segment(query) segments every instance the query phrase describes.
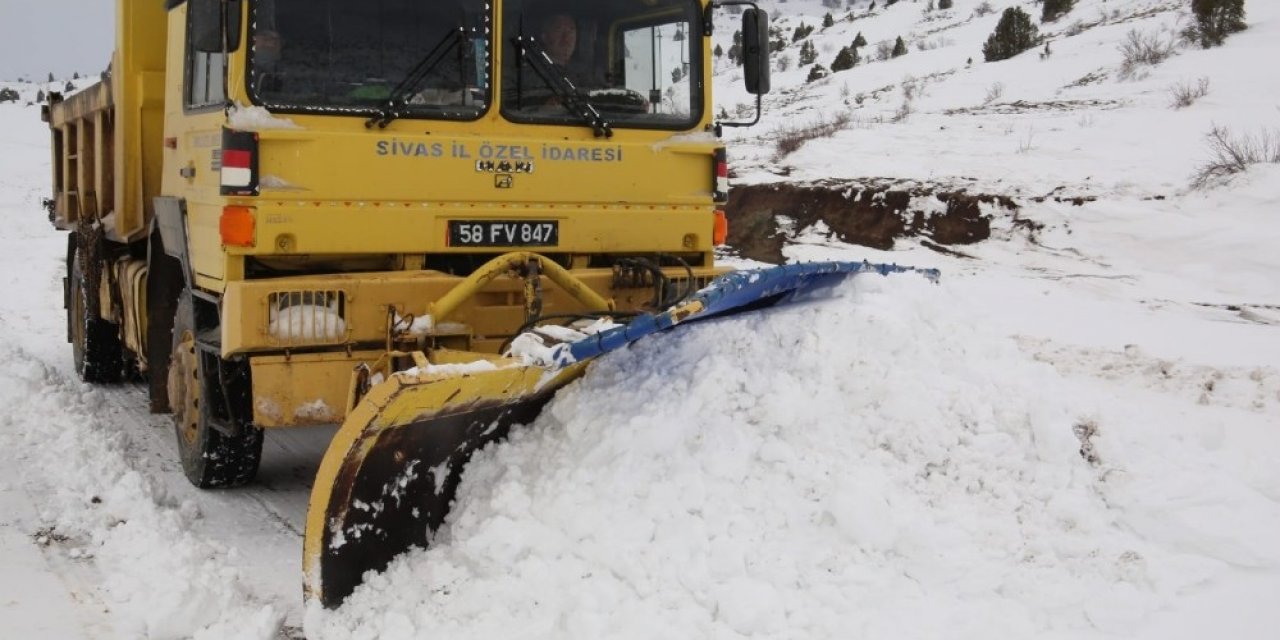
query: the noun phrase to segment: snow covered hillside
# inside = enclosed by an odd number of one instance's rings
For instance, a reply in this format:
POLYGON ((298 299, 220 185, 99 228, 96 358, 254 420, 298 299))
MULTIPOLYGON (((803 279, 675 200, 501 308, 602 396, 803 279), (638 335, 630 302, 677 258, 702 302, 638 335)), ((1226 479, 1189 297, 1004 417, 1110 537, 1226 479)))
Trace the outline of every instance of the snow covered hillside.
MULTIPOLYGON (((168 417, 148 415, 138 387, 85 387, 73 373, 60 301, 66 238, 51 228, 39 203, 49 190, 47 134, 33 105, 0 103, 0 327, 0 637, 119 638, 966 638, 1273 638, 1280 625, 1280 251, 1280 164, 1260 164, 1199 190, 1190 180, 1211 157, 1204 135, 1217 125, 1241 136, 1280 128, 1280 79, 1264 63, 1280 54, 1280 5, 1249 0, 1248 29, 1209 51, 1178 45, 1162 63, 1123 71, 1120 47, 1133 31, 1172 41, 1186 21, 1186 1, 1083 0, 1055 23, 1040 24, 1038 3, 990 0, 993 14, 974 16, 979 0, 958 0, 945 12, 911 0, 830 10, 817 0, 765 2, 786 40, 803 21, 823 66, 862 32, 861 64, 810 83, 796 41, 783 50, 761 125, 727 132, 736 184, 801 183, 852 193, 871 181, 1011 197, 1017 209, 990 208, 991 239, 942 252, 909 237, 887 252, 847 245, 824 224, 798 225, 784 209, 774 213, 787 260, 865 259, 941 269, 937 285, 915 275, 859 276, 813 300, 684 328, 605 357, 508 441, 482 451, 468 466, 453 513, 431 549, 406 553, 336 610, 304 609, 300 598, 300 535, 309 481, 328 431, 270 433, 260 482, 242 491, 202 492, 189 488, 174 460, 168 417), (983 63, 981 45, 1007 6, 1024 6, 1052 43, 999 63, 983 63), (1171 106, 1174 85, 1196 87, 1208 77, 1207 93, 1182 109, 1171 106), (875 61, 877 45, 900 37, 910 46, 905 56, 875 61), (822 131, 785 153, 777 144, 808 129, 822 131)), ((719 102, 730 114, 749 104, 737 66, 717 62, 719 102)))

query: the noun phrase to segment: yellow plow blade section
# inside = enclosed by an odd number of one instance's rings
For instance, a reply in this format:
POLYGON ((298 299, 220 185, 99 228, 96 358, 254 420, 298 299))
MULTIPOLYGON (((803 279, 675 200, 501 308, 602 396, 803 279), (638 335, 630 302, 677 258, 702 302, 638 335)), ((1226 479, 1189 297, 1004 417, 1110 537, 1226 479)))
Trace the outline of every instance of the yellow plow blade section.
POLYGON ((370 389, 339 428, 324 457, 313 486, 304 541, 304 573, 306 596, 330 607, 338 605, 361 583, 364 571, 384 569, 393 557, 415 546, 425 548, 433 531, 444 521, 464 467, 473 452, 494 441, 505 438, 511 426, 532 421, 555 390, 582 374, 585 362, 552 372, 544 368, 518 365, 501 368, 460 373, 446 365, 437 372, 395 374, 370 389))

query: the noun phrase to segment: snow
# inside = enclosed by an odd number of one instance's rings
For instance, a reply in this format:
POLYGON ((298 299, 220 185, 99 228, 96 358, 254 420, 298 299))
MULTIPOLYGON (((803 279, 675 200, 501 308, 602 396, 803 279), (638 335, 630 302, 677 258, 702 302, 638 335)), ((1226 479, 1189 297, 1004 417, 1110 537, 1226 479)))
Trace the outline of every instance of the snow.
POLYGON ((269 326, 269 332, 272 337, 282 340, 334 340, 346 335, 346 321, 340 314, 337 301, 328 305, 298 304, 281 309, 273 309, 269 326))
MULTIPOLYGON (((980 46, 1006 6, 1040 7, 1027 1, 990 0, 997 13, 975 18, 969 3, 927 16, 922 2, 900 2, 818 29, 812 35, 824 65, 861 30, 870 43, 858 67, 806 85, 807 67, 776 72, 761 126, 725 132, 737 183, 881 180, 1013 197, 1035 232, 991 207, 993 237, 951 257, 908 239, 889 252, 843 245, 828 228, 781 219, 787 260, 863 259, 941 269, 937 285, 916 274, 857 276, 817 300, 683 327, 605 356, 549 403, 538 420, 478 454, 466 468, 452 513, 430 549, 406 553, 334 611, 302 607, 298 547, 317 447, 295 432, 270 432, 262 488, 203 493, 185 485, 165 416, 147 416, 145 390, 77 383, 66 345, 60 293, 66 238, 49 226, 39 200, 48 195, 48 136, 33 105, 0 103, 0 287, 0 495, 0 617, 9 636, 79 638, 598 638, 1271 638, 1280 624, 1280 321, 1280 165, 1258 165, 1209 190, 1190 190, 1190 177, 1209 156, 1202 137, 1215 123, 1241 133, 1276 128, 1280 78, 1266 69, 1280 40, 1280 5, 1248 3, 1248 29, 1214 50, 1183 47, 1168 61, 1121 80, 1118 44, 1131 29, 1169 36, 1187 21, 1184 1, 1081 0, 1066 18, 1039 27, 1053 38, 1053 54, 982 64, 980 46), (774 139, 787 128, 845 113, 850 125, 778 158, 774 139), (1168 86, 1210 76, 1210 94, 1183 110, 1169 107, 1168 86), (866 62, 876 45, 901 35, 913 45, 906 57, 866 62), (911 114, 895 123, 906 84, 912 84, 911 114)), ((816 0, 765 3, 787 35, 801 21, 818 26, 826 9, 816 0)), ((741 71, 721 61, 717 78, 720 105, 755 104, 741 88, 741 71)), ((282 336, 329 335, 327 325, 282 329, 282 336)), ((919 194, 912 206, 937 212, 938 200, 919 194)), ((728 41, 735 18, 724 14, 717 40, 728 41)), ((533 358, 548 346, 522 342, 517 352, 533 358)), ((446 468, 416 470, 440 480, 446 468)), ((37 86, 15 85, 26 101, 37 86)))
POLYGON ((238 104, 231 107, 228 111, 228 127, 244 131, 257 131, 277 129, 302 129, 293 120, 273 115, 265 108, 258 106, 246 106, 238 104))

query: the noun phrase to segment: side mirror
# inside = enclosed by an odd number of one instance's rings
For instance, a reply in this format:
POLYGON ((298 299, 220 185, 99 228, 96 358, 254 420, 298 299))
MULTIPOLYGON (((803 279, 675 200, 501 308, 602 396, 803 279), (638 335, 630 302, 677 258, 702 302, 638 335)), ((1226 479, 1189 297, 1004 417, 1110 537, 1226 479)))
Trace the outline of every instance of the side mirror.
POLYGON ((226 51, 233 51, 239 48, 242 0, 188 0, 189 24, 189 40, 193 49, 200 52, 213 53, 221 53, 224 49, 224 10, 226 19, 225 46, 226 51))
POLYGON ((749 93, 759 96, 769 92, 770 86, 769 18, 766 11, 753 7, 744 10, 742 25, 743 42, 742 51, 746 87, 749 93))

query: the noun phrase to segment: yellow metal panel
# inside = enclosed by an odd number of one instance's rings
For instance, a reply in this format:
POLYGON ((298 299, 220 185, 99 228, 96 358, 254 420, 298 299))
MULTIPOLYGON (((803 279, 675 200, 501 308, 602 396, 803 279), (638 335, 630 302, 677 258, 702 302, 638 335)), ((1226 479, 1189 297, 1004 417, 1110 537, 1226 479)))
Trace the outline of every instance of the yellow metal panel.
POLYGON ((383 352, 336 353, 255 357, 250 359, 254 404, 254 422, 257 427, 271 428, 340 423, 345 418, 346 400, 353 371, 359 364, 372 364, 383 352))
POLYGON ((713 141, 671 143, 675 132, 617 129, 612 139, 595 138, 585 126, 518 125, 504 121, 458 122, 431 122, 431 133, 423 133, 422 121, 398 120, 385 130, 364 128, 362 118, 325 116, 290 116, 301 129, 261 131, 261 173, 274 188, 264 188, 263 197, 282 200, 357 202, 419 201, 456 202, 557 202, 561 203, 710 205, 712 181, 711 153, 719 145, 713 141), (513 166, 505 172, 496 168, 504 162, 513 166))
MULTIPOLYGON (((393 308, 402 316, 412 315, 421 317, 429 313, 430 306, 460 283, 462 278, 433 271, 408 271, 297 277, 227 282, 222 302, 222 347, 224 357, 239 353, 296 347, 270 334, 270 311, 268 301, 273 293, 281 291, 341 291, 345 299, 344 322, 348 340, 354 344, 385 344, 388 315, 393 308)), ((468 326, 479 339, 508 336, 524 322, 523 283, 522 279, 503 277, 488 283, 481 293, 463 302, 447 320, 468 326)), ((572 270, 572 275, 601 297, 612 299, 619 310, 635 310, 652 298, 652 289, 612 289, 613 272, 609 269, 572 270)), ((542 281, 545 314, 582 312, 584 306, 545 277, 542 281)), ((697 268, 692 271, 697 279, 709 279, 722 273, 723 269, 697 268)), ((686 275, 683 269, 666 269, 668 277, 682 278, 686 275)), ((332 345, 332 340, 320 340, 318 345, 332 345)))
POLYGON ((163 3, 156 0, 118 0, 116 16, 116 50, 111 68, 115 106, 115 197, 114 210, 117 214, 117 232, 122 237, 134 236, 143 230, 152 206, 151 199, 160 192, 162 111, 166 49, 166 13, 163 3))
MULTIPOLYGON (((559 245, 539 248, 543 252, 591 254, 632 252, 709 253, 712 249, 713 208, 676 205, 598 205, 542 203, 372 202, 329 202, 303 203, 263 198, 255 202, 258 245, 251 248, 228 248, 230 253, 260 255, 284 254, 435 253, 494 253, 494 248, 459 248, 447 246, 449 220, 508 220, 523 219, 559 221, 559 245)), ((201 212, 192 212, 193 235, 198 225, 216 241, 218 210, 210 208, 206 219, 201 212)))

